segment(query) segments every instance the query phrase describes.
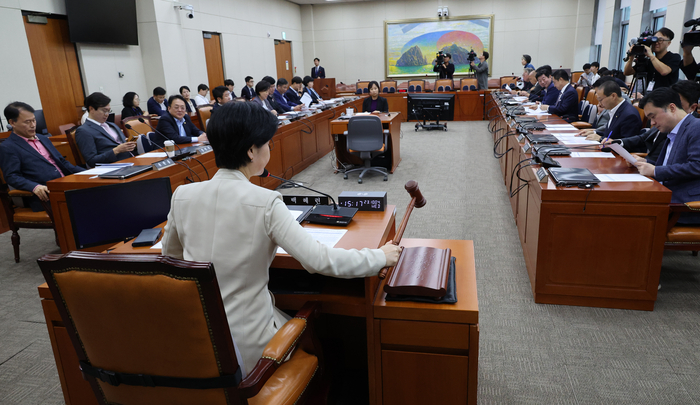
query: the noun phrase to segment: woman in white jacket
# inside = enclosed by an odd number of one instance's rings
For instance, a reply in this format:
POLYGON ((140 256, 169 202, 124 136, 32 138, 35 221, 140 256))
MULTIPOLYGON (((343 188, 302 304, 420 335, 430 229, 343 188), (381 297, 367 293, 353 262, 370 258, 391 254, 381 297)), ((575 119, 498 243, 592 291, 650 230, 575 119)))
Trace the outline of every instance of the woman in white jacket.
POLYGON ((268 289, 269 268, 279 245, 300 262, 307 271, 343 278, 375 276, 382 267, 396 265, 401 248, 388 243, 379 249, 350 250, 330 248, 317 242, 298 224, 282 201, 281 194, 250 183, 249 179, 262 173, 270 157, 270 142, 276 130, 278 119, 256 103, 228 103, 220 107, 207 126, 207 132, 219 170, 211 180, 180 186, 173 193, 171 207, 163 239, 163 254, 184 260, 213 262, 216 272, 232 336, 243 360, 241 365, 244 376, 255 366, 268 342, 289 318, 274 306, 273 298, 268 289))

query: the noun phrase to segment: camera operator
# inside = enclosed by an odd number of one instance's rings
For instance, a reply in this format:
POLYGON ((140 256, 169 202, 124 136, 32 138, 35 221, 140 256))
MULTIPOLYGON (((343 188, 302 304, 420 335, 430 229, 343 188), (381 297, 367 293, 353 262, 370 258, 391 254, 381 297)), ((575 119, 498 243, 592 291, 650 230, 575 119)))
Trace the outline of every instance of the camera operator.
POLYGON ((441 64, 438 60, 433 62, 437 62, 434 67, 433 71, 439 73, 439 79, 453 79, 455 68, 454 64, 450 63, 451 57, 451 53, 445 53, 441 64))
POLYGON ((480 63, 476 66, 475 61, 471 61, 471 65, 476 73, 476 76, 478 84, 478 90, 488 90, 488 63, 485 61, 489 58, 489 54, 487 51, 483 51, 481 56, 479 58, 480 63))
MULTIPOLYGON (((678 73, 681 62, 681 58, 679 54, 667 51, 669 46, 674 37, 674 33, 670 29, 663 27, 653 35, 659 39, 653 45, 653 51, 648 45, 642 45, 646 52, 645 57, 649 58, 653 67, 654 71, 650 72, 648 90, 664 87, 669 87, 673 84, 678 81, 678 73)), ((636 58, 629 56, 624 68, 624 75, 631 75, 635 73, 637 68, 632 66, 633 62, 636 58)), ((628 52, 629 55, 634 45, 630 45, 628 52)), ((637 92, 637 89, 632 90, 637 92)))

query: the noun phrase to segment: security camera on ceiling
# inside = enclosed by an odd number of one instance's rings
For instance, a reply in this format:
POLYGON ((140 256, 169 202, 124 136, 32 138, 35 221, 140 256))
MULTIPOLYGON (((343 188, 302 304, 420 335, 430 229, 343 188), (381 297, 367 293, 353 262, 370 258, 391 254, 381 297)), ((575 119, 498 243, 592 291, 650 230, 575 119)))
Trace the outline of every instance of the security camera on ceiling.
POLYGON ((189 19, 193 19, 194 17, 193 13, 194 9, 192 5, 176 1, 171 2, 174 4, 174 8, 179 10, 183 10, 187 11, 187 14, 186 14, 189 19))

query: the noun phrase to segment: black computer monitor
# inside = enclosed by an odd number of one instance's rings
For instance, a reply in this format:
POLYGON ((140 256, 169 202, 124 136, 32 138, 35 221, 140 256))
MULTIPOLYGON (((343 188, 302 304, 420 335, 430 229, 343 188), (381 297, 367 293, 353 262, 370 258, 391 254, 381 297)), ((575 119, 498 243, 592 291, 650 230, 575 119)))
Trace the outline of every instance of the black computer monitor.
POLYGON ((144 229, 152 228, 165 221, 169 212, 172 192, 169 178, 168 177, 75 190, 66 191, 65 195, 76 245, 78 249, 82 249, 121 241, 129 237, 135 237, 144 229))
POLYGON ((408 93, 407 107, 409 120, 422 120, 425 118, 429 120, 452 121, 454 118, 454 94, 447 93, 443 94, 439 93, 408 93))

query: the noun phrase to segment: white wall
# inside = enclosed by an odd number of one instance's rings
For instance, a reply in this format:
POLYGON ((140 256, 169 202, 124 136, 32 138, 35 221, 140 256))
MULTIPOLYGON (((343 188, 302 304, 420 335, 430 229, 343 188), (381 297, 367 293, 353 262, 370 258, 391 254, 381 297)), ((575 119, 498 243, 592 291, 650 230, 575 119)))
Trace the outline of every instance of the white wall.
POLYGON ((348 84, 358 80, 381 79, 385 77, 384 57, 384 21, 436 16, 438 6, 449 6, 450 16, 495 14, 493 47, 489 61, 494 77, 522 73, 521 54, 531 54, 535 66, 549 64, 555 68, 561 66, 569 68, 581 65, 587 61, 592 32, 594 0, 504 0, 458 1, 454 2, 443 0, 422 1, 416 0, 390 0, 379 2, 357 2, 302 6, 302 23, 304 31, 304 54, 310 63, 314 56, 319 57, 329 76, 348 84))

